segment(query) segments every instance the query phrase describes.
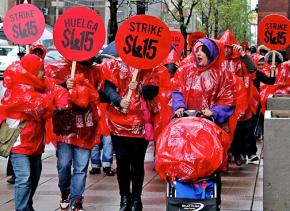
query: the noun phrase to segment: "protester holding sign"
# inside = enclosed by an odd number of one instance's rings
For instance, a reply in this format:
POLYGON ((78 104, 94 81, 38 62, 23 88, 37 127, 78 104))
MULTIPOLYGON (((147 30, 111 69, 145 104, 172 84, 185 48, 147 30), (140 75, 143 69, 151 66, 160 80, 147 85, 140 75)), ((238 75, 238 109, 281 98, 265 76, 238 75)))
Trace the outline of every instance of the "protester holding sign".
POLYGON ((283 63, 283 57, 279 52, 275 51, 275 57, 274 66, 273 63, 273 51, 269 51, 264 58, 265 60, 265 68, 263 70, 266 75, 272 77, 276 77, 275 84, 269 85, 262 85, 261 88, 261 103, 262 107, 261 109, 263 113, 265 112, 267 99, 270 94, 286 94, 290 93, 289 90, 290 85, 289 70, 286 64, 287 63, 283 63))
POLYGON ((91 60, 77 63, 76 68, 76 74, 75 79, 70 79, 71 67, 71 62, 65 59, 49 64, 46 68, 46 76, 55 79, 58 83, 68 90, 70 90, 69 105, 65 109, 59 110, 53 115, 52 121, 53 125, 54 141, 57 147, 57 166, 59 177, 59 183, 58 183, 61 193, 61 198, 60 207, 64 210, 69 209, 69 205, 74 210, 82 210, 82 202, 85 185, 90 154, 90 150, 97 144, 97 128, 98 118, 97 107, 99 99, 96 87, 97 88, 100 84, 99 80, 100 78, 98 70, 91 60), (72 176, 71 173, 71 169, 72 163, 74 168, 72 176))
POLYGON ((117 173, 121 199, 121 206, 120 211, 131 210, 131 198, 135 210, 142 210, 141 194, 144 176, 144 160, 148 142, 144 137, 145 133, 145 129, 143 116, 143 112, 141 106, 141 101, 151 100, 157 95, 158 91, 157 87, 151 85, 157 84, 150 75, 151 70, 142 70, 139 74, 136 82, 130 82, 135 69, 124 64, 121 60, 111 59, 104 62, 103 71, 106 72, 105 93, 111 100, 111 104, 107 109, 107 117, 108 125, 110 130, 117 161, 117 173), (131 102, 126 99, 126 93, 128 92, 128 88, 133 91, 131 102), (130 190, 130 181, 132 181, 132 193, 130 190), (128 175, 132 175, 131 179, 128 175))
POLYGON ((274 75, 276 71, 276 85, 269 86, 264 89, 262 88, 261 92, 262 106, 262 110, 265 110, 266 100, 269 94, 286 94, 290 93, 289 88, 290 84, 289 77, 289 64, 290 63, 286 62, 282 64, 283 60, 283 56, 278 52, 276 50, 286 49, 290 43, 290 35, 289 37, 290 32, 289 30, 290 24, 289 20, 284 16, 273 14, 275 15, 269 15, 263 18, 260 22, 258 28, 258 35, 260 42, 268 48, 268 52, 265 56, 265 60, 270 67, 270 71, 268 71, 270 75, 274 75))
POLYGON ((55 79, 64 87, 69 91, 69 104, 66 109, 62 109, 55 113, 52 119, 53 129, 54 135, 49 133, 56 143, 57 149, 57 168, 59 177, 59 181, 58 185, 61 192, 60 208, 67 211, 70 207, 72 211, 79 211, 83 210, 82 201, 85 188, 87 172, 90 155, 90 150, 96 145, 98 140, 97 133, 98 115, 97 106, 99 102, 99 96, 97 91, 101 85, 100 80, 101 80, 100 73, 97 68, 93 63, 93 58, 102 47, 105 39, 105 28, 101 16, 94 11, 84 7, 74 7, 64 12, 58 19, 54 27, 54 43, 57 49, 65 58, 55 63, 49 64, 46 68, 46 75, 55 79), (71 174, 71 168, 73 165, 73 174, 71 174))
POLYGON ((151 116, 157 108, 154 104, 153 98, 158 94, 158 76, 151 70, 161 63, 169 53, 171 42, 169 29, 162 21, 155 17, 143 15, 137 15, 123 22, 118 31, 116 38, 116 46, 118 53, 122 60, 118 59, 112 59, 108 60, 103 63, 103 72, 106 73, 105 77, 105 94, 110 98, 111 104, 107 109, 107 118, 108 126, 110 130, 117 161, 117 174, 121 198, 120 211, 138 211, 142 210, 142 205, 141 196, 144 177, 144 162, 148 141, 154 140, 151 120, 151 116), (132 190, 129 186, 132 181, 132 190))

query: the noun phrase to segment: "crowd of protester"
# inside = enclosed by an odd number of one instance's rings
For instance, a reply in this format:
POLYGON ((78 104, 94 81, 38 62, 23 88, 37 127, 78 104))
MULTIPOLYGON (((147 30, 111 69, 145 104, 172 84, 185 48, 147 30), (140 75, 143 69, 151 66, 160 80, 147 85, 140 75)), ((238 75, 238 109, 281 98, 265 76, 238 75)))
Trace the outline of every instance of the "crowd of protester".
POLYGON ((70 77, 71 62, 65 59, 47 64, 43 61, 46 51, 40 44, 32 45, 29 53, 8 67, 4 74, 3 84, 6 90, 0 106, 0 122, 5 121, 11 127, 21 127, 21 132, 10 153, 7 174, 13 176, 6 182, 15 183, 15 210, 20 211, 33 211, 33 197, 41 175, 42 167, 41 156, 45 148, 45 143, 53 143, 56 149, 58 180, 58 186, 60 190, 60 210, 83 211, 83 199, 89 163, 90 159, 92 164, 91 174, 100 174, 102 169, 106 176, 117 175, 120 197, 120 211, 142 211, 142 189, 144 177, 144 160, 147 147, 152 138, 148 138, 148 132, 154 134, 155 142, 168 124, 172 115, 182 116, 186 110, 200 110, 203 117, 213 118, 216 125, 225 131, 231 144, 227 152, 229 159, 233 158, 236 165, 259 164, 256 141, 263 139, 263 116, 266 109, 266 99, 271 94, 290 94, 290 63, 284 52, 272 51, 264 46, 250 46, 248 42, 238 43, 231 31, 227 30, 219 39, 200 38, 191 42, 192 50, 187 57, 178 53, 174 45, 170 50, 168 56, 163 63, 152 69, 140 71, 136 81, 131 80, 136 69, 125 64, 115 52, 110 55, 102 55, 77 63, 75 78, 70 77), (112 170, 113 152, 116 156, 116 172, 112 170), (133 92, 131 100, 126 98, 129 89, 133 92), (150 119, 145 117, 148 112, 150 119))

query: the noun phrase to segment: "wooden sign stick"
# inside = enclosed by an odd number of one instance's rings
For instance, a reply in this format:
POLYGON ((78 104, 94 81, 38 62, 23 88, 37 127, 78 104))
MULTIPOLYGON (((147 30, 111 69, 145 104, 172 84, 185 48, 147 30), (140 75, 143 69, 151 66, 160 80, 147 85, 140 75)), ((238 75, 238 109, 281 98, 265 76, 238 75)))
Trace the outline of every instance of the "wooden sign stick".
POLYGON ((26 45, 26 55, 29 54, 29 45, 26 45))
MULTIPOLYGON (((135 69, 133 73, 131 82, 135 82, 137 78, 139 71, 138 69, 135 69)), ((128 94, 127 92, 126 99, 129 101, 131 101, 131 97, 132 97, 133 90, 129 89, 128 94)))
POLYGON ((72 61, 71 75, 71 77, 73 80, 75 76, 76 64, 77 62, 76 61, 72 61))
MULTIPOLYGON (((138 69, 135 69, 133 73, 131 82, 135 82, 137 78, 139 71, 138 69)), ((127 95, 125 96, 126 100, 128 100, 130 103, 132 95, 133 91, 134 90, 129 89, 127 95)), ((127 113, 128 111, 128 109, 122 109, 123 114, 124 113, 127 113)))
MULTIPOLYGON (((276 57, 275 59, 276 55, 275 51, 273 51, 272 62, 272 67, 275 67, 275 61, 276 57)), ((272 77, 276 76, 275 75, 275 68, 271 68, 270 75, 272 77)))
MULTIPOLYGON (((71 79, 74 79, 75 75, 76 65, 77 62, 76 61, 72 61, 71 75, 71 79)), ((70 89, 69 91, 70 95, 72 93, 72 89, 70 89)))

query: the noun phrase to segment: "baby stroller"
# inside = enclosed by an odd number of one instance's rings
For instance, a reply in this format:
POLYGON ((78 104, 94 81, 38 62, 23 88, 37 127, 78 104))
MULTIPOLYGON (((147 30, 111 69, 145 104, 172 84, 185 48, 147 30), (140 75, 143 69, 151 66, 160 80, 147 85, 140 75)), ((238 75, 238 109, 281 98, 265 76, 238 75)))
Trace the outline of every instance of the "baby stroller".
MULTIPOLYGON (((166 176, 167 184, 167 188, 166 195, 167 199, 166 208, 167 211, 186 211, 190 210, 195 211, 216 211, 220 210, 221 198, 221 179, 220 174, 215 170, 210 176, 199 178, 193 182, 191 181, 184 181, 176 177, 170 179, 166 176)), ((201 112, 193 110, 188 110, 184 112, 184 117, 197 117, 201 115, 201 112)), ((213 125, 213 123, 206 120, 207 123, 213 125)), ((173 116, 171 119, 173 120, 177 116, 173 116)), ((204 121, 200 117, 199 120, 204 121)), ((193 119, 193 121, 197 121, 197 119, 193 119)), ((209 119, 212 121, 214 119, 209 119)), ((160 175, 160 176, 162 180, 162 176, 160 175)))
POLYGON ((194 182, 184 182, 180 180, 177 180, 172 183, 167 182, 166 203, 166 211, 186 211, 190 210, 195 211, 199 210, 204 211, 216 211, 220 210, 221 196, 220 198, 221 190, 221 182, 219 173, 215 173, 209 177, 203 178, 198 180, 194 182))

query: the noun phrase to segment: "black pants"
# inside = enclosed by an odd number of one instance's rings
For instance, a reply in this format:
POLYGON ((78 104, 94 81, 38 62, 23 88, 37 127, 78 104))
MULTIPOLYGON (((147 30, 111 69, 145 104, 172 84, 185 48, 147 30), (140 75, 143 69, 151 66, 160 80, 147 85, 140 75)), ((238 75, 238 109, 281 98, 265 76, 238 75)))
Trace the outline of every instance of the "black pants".
POLYGON ((236 128, 233 140, 231 147, 231 151, 234 157, 241 155, 246 155, 250 156, 251 155, 256 154, 257 150, 256 142, 254 134, 254 130, 253 121, 252 119, 250 119, 243 121, 239 121, 236 128))
POLYGON ((135 197, 141 196, 145 172, 144 167, 144 163, 145 155, 148 143, 145 139, 139 138, 124 137, 118 136, 111 134, 113 145, 114 150, 116 154, 117 168, 117 176, 119 187, 121 197, 122 196, 127 196, 131 195, 130 186, 132 180, 132 196, 135 197))
POLYGON ((10 157, 9 155, 6 169, 6 175, 9 176, 14 176, 14 173, 11 161, 10 157))

